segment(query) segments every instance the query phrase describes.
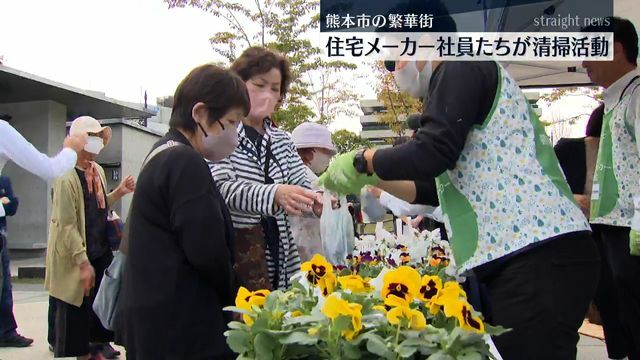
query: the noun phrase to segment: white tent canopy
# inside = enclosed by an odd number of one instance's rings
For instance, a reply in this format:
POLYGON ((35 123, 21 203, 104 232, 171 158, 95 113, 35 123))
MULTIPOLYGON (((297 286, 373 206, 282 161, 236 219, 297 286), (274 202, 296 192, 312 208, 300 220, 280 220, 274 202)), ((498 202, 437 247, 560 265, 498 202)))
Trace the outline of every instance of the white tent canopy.
MULTIPOLYGON (((505 62, 503 64, 512 76, 517 80, 521 87, 527 88, 536 87, 554 87, 591 85, 589 78, 579 62, 568 62, 546 61, 537 62, 533 61, 524 61, 520 62, 505 62)), ((631 20, 635 26, 637 31, 640 31, 640 3, 636 0, 614 0, 614 15, 631 20)), ((553 4, 557 7, 562 7, 563 0, 550 1, 545 3, 545 7, 553 4)), ((496 14, 496 21, 500 14, 496 14)), ((524 29, 521 31, 528 31, 524 29)))

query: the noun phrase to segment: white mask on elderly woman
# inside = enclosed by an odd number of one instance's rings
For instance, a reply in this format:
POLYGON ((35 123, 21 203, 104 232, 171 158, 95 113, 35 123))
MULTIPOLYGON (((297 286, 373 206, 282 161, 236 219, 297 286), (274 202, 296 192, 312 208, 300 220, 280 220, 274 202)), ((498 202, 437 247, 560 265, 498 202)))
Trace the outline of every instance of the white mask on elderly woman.
POLYGON ((84 150, 92 154, 97 155, 99 154, 104 147, 104 141, 102 137, 96 136, 88 136, 87 141, 85 145, 84 150))
POLYGON ((309 163, 309 167, 314 173, 318 175, 325 171, 329 165, 331 158, 333 157, 316 149, 313 153, 313 157, 309 163))

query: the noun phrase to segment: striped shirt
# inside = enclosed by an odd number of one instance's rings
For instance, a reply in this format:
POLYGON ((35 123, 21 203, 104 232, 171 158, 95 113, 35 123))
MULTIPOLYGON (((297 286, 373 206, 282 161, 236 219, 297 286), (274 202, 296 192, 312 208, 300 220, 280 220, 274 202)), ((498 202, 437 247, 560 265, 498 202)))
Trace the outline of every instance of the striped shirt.
MULTIPOLYGON (((270 119, 264 121, 266 133, 263 135, 259 150, 247 136, 243 123, 238 126, 239 143, 234 152, 227 158, 218 162, 209 164, 214 179, 229 208, 235 228, 246 228, 259 225, 262 216, 272 216, 276 218, 280 235, 279 252, 279 288, 289 287, 289 279, 300 270, 300 259, 297 248, 292 236, 290 223, 287 214, 275 202, 275 194, 278 184, 298 185, 310 189, 310 184, 305 174, 305 168, 288 134, 274 126, 270 119), (264 170, 266 150, 269 139, 271 143, 271 156, 268 172, 275 184, 265 184, 264 170)), ((267 247, 266 255, 270 279, 272 282, 275 272, 275 264, 267 247)))

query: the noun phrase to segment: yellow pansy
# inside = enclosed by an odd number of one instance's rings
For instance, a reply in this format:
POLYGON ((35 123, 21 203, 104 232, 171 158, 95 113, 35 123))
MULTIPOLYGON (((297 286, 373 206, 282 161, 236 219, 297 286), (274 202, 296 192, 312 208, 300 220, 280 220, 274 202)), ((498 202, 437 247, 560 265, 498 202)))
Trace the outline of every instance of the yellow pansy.
POLYGON ((430 312, 435 315, 439 311, 444 307, 445 307, 449 304, 454 303, 460 300, 466 300, 467 295, 457 282, 453 281, 449 281, 444 284, 443 288, 439 291, 437 295, 430 300, 430 312))
POLYGON ((412 301, 418 294, 420 286, 420 281, 421 279, 419 273, 413 268, 406 266, 401 266, 396 269, 390 271, 383 276, 383 286, 381 293, 382 298, 386 298, 390 295, 394 295, 407 301, 412 301))
POLYGON ((334 291, 337 281, 337 280, 333 272, 333 266, 321 255, 315 254, 310 261, 306 262, 301 265, 301 270, 306 272, 306 277, 309 282, 315 286, 320 287, 324 296, 328 295, 334 291))
POLYGON ((260 307, 264 305, 266 298, 271 292, 268 290, 259 290, 252 292, 244 287, 240 287, 237 294, 235 301, 236 307, 247 310, 251 310, 252 306, 256 306, 260 307))
POLYGON ((465 330, 483 334, 485 331, 482 319, 473 316, 473 307, 465 300, 458 300, 454 301, 450 301, 444 308, 445 317, 455 317, 457 320, 460 327, 465 330))
POLYGON ((436 275, 432 276, 428 275, 422 276, 421 286, 419 292, 418 298, 423 301, 429 301, 436 296, 443 287, 442 279, 436 275))
POLYGON ((426 328, 426 319, 423 313, 417 310, 411 308, 407 306, 397 306, 390 310, 386 315, 387 319, 391 325, 398 325, 401 323, 402 319, 406 319, 408 322, 408 328, 415 330, 420 330, 426 328))
POLYGON ((342 335, 348 340, 352 340, 362 328, 362 304, 350 303, 348 301, 341 299, 338 294, 333 294, 328 296, 322 309, 323 314, 333 321, 340 316, 349 316, 351 319, 351 329, 342 330, 342 335))
MULTIPOLYGON (((270 290, 260 290, 253 292, 244 287, 240 287, 237 294, 235 301, 236 307, 246 310, 253 313, 253 306, 262 307, 266 301, 266 297, 270 294, 270 290)), ((242 318, 244 322, 248 325, 252 325, 254 321, 252 317, 248 314, 243 314, 242 318)))
POLYGON ((364 293, 370 292, 374 289, 369 283, 370 278, 364 279, 358 275, 350 275, 338 277, 338 281, 340 285, 343 289, 347 289, 352 291, 354 293, 364 293))

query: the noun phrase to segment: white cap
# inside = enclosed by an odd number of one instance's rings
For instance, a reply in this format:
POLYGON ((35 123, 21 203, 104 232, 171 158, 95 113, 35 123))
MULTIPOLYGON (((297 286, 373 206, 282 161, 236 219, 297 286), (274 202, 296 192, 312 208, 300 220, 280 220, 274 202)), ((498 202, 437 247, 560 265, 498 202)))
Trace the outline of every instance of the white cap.
POLYGON ((331 139, 331 133, 325 126, 311 122, 305 122, 294 129, 292 133, 292 138, 295 146, 300 149, 305 148, 323 148, 331 151, 335 154, 337 151, 331 139))

